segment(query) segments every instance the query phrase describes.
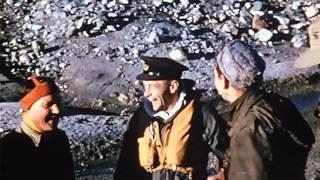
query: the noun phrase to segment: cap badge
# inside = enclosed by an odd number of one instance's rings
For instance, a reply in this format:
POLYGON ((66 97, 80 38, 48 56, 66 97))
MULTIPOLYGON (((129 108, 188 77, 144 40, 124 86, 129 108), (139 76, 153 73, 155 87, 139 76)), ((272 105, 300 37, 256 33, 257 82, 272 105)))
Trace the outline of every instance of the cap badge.
POLYGON ((143 69, 144 71, 148 71, 150 66, 148 64, 144 63, 143 65, 143 69))

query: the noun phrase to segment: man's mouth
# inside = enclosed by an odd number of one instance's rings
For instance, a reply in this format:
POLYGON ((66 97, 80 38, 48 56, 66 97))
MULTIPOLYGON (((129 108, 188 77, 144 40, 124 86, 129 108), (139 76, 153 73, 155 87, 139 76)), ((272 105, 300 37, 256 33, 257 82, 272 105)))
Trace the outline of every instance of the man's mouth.
POLYGON ((53 121, 57 121, 59 119, 59 115, 53 114, 51 114, 47 116, 46 120, 47 122, 52 120, 53 121))
POLYGON ((157 101, 157 99, 155 98, 151 98, 153 99, 147 99, 152 103, 153 103, 157 101))

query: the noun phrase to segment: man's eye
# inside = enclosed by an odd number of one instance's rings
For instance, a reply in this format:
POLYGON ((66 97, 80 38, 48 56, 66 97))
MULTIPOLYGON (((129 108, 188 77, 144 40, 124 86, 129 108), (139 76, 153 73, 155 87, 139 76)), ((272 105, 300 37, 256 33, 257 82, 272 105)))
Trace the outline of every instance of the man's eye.
POLYGON ((43 107, 44 108, 48 108, 52 106, 54 103, 55 102, 49 102, 51 103, 43 104, 42 108, 43 107))
POLYGON ((156 86, 152 84, 148 84, 150 85, 144 85, 144 88, 154 88, 156 86))

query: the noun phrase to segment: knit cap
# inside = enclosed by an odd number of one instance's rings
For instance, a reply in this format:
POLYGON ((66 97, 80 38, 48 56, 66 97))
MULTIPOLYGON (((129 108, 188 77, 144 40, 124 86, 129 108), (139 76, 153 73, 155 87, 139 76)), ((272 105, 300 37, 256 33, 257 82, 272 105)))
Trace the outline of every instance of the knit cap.
POLYGON ((239 40, 234 40, 223 47, 222 51, 218 54, 217 59, 217 64, 219 68, 223 74, 230 82, 233 87, 240 89, 246 89, 252 85, 260 83, 263 79, 263 73, 265 69, 265 61, 259 56, 257 52, 248 45, 243 42, 239 40))
POLYGON ((23 111, 27 111, 36 101, 42 97, 46 96, 47 95, 52 94, 52 92, 50 86, 48 82, 42 82, 38 81, 37 76, 31 76, 31 79, 35 85, 35 87, 27 94, 23 97, 20 101, 23 111))

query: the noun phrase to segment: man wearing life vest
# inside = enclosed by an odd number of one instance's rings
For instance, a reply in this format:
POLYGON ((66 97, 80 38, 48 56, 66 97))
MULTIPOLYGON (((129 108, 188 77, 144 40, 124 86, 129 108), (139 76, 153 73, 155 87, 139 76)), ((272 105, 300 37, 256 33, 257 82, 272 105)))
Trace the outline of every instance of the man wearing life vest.
MULTIPOLYGON (((308 68, 312 67, 316 68, 318 65, 318 70, 320 67, 320 16, 318 13, 316 16, 309 18, 309 19, 311 23, 309 27, 308 26, 309 47, 296 59, 294 64, 296 68, 308 68)), ((316 128, 315 126, 316 140, 318 142, 320 142, 320 99, 319 97, 318 102, 318 103, 315 108, 314 113, 315 118, 316 118, 315 122, 316 128)))
POLYGON ((143 81, 144 91, 144 100, 143 105, 136 110, 129 123, 127 131, 125 132, 121 151, 114 176, 115 180, 133 179, 136 180, 167 180, 171 179, 178 180, 186 180, 188 179, 201 180, 207 179, 207 169, 208 155, 209 151, 213 151, 217 157, 223 158, 223 152, 227 145, 228 141, 225 124, 223 120, 219 117, 214 109, 210 108, 203 103, 199 101, 199 93, 193 88, 194 82, 191 80, 181 79, 182 72, 189 69, 187 67, 169 58, 150 57, 142 56, 141 59, 143 63, 143 72, 137 76, 137 79, 143 81))

